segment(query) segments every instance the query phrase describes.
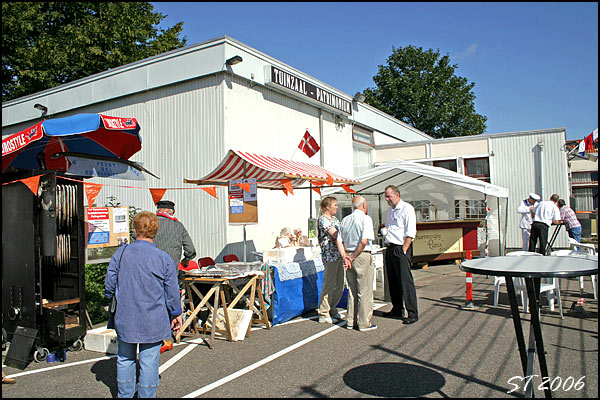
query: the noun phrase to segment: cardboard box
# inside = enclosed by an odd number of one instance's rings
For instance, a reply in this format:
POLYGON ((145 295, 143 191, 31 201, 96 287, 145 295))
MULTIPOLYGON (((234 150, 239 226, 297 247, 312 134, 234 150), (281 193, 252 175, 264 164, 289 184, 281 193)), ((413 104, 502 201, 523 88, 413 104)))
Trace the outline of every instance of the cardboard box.
POLYGON ((97 329, 88 330, 84 340, 84 348, 87 350, 110 354, 117 354, 118 348, 117 336, 114 329, 108 329, 105 327, 95 328, 97 329))

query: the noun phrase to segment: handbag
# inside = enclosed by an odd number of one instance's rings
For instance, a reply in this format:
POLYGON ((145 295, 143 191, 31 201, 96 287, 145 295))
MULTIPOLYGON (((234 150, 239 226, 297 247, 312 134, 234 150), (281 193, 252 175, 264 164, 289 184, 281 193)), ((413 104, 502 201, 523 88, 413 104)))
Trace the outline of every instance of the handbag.
POLYGON ((117 306, 116 289, 118 285, 118 275, 120 270, 120 266, 123 255, 125 251, 125 247, 121 254, 118 265, 117 273, 117 277, 115 289, 115 292, 110 299, 109 302, 108 308, 109 318, 114 318, 116 311, 117 306))

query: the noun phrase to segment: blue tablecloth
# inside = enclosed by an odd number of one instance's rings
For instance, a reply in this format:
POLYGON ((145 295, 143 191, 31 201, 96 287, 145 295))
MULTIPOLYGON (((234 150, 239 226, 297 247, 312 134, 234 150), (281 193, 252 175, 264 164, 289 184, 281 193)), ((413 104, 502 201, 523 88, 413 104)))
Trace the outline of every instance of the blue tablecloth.
POLYGON ((312 260, 279 265, 271 265, 273 272, 275 291, 272 298, 273 316, 272 325, 285 322, 306 312, 317 308, 319 304, 319 300, 323 282, 324 268, 321 258, 317 258, 312 260))

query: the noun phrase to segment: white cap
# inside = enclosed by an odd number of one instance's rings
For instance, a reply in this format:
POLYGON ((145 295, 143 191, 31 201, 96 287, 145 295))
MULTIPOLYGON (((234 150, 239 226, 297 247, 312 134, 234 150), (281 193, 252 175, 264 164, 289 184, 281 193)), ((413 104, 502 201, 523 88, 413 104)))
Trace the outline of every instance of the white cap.
POLYGON ((541 197, 538 195, 534 193, 530 193, 529 196, 531 198, 536 201, 540 201, 541 197))

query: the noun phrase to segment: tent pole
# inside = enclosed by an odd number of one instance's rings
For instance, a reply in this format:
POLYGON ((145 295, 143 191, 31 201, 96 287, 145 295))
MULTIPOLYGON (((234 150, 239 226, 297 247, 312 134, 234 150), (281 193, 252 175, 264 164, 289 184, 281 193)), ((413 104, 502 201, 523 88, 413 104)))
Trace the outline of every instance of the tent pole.
MULTIPOLYGON (((246 252, 247 254, 246 232, 246 224, 244 224, 243 227, 243 261, 245 262, 247 261, 247 257, 246 252)), ((243 178, 246 179, 246 167, 247 163, 244 159, 243 170, 243 178)))
POLYGON ((500 213, 500 199, 501 198, 497 197, 498 221, 498 231, 499 239, 498 237, 499 249, 499 255, 503 257, 504 253, 502 245, 502 231, 500 213))
POLYGON ((312 219, 312 206, 313 202, 312 193, 312 183, 309 183, 310 192, 309 199, 309 218, 312 219))

